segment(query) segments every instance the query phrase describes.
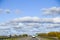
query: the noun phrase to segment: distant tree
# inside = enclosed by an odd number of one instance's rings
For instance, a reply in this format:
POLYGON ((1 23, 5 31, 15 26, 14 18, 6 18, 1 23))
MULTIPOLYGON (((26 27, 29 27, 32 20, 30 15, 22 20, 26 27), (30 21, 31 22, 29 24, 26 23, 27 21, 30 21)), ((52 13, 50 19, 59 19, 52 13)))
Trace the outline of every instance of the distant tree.
POLYGON ((9 35, 10 38, 13 36, 9 35))
POLYGON ((51 32, 47 33, 38 33, 35 35, 42 37, 60 37, 59 34, 60 36, 60 32, 51 32))
POLYGON ((42 37, 47 37, 48 36, 47 33, 39 33, 35 35, 42 37))
POLYGON ((49 31, 48 36, 54 37, 58 37, 60 34, 60 32, 50 32, 49 31))
POLYGON ((25 37, 29 36, 26 34, 21 35, 24 37, 25 37))
POLYGON ((22 37, 22 35, 19 35, 19 37, 22 37))
POLYGON ((13 37, 17 37, 16 33, 15 35, 14 33, 13 37))
POLYGON ((60 35, 58 35, 58 39, 60 39, 60 35))

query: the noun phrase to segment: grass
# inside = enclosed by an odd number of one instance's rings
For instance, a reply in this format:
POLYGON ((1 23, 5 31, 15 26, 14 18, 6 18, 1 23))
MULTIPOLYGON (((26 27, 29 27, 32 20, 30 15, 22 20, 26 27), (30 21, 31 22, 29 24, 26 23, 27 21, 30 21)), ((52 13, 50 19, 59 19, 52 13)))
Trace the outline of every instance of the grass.
POLYGON ((59 39, 48 37, 36 37, 39 38, 41 40, 57 40, 59 39))
POLYGON ((18 40, 20 38, 0 38, 0 40, 18 40))
POLYGON ((0 40, 24 40, 29 38, 27 37, 13 37, 9 38, 0 38, 0 40))

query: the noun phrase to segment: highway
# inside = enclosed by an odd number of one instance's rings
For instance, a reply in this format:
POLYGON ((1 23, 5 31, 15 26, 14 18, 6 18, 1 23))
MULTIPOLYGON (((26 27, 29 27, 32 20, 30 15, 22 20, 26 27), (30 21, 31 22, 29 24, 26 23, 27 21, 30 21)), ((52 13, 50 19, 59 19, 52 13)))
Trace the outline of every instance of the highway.
POLYGON ((31 37, 33 38, 30 38, 30 40, 39 40, 39 39, 35 37, 36 38, 31 37))

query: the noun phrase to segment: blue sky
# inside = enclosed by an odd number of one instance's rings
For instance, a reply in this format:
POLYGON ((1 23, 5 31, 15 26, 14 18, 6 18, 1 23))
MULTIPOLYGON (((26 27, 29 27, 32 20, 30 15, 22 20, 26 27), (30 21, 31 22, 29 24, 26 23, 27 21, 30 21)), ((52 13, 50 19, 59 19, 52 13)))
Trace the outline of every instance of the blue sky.
MULTIPOLYGON (((60 6, 59 4, 59 0, 0 0, 0 9, 5 9, 3 10, 10 9, 11 11, 11 13, 10 14, 6 14, 5 12, 1 14, 0 15, 0 22, 5 22, 6 20, 10 20, 15 18, 27 16, 32 16, 43 17, 47 17, 45 16, 44 16, 41 10, 42 8, 46 8, 55 7, 53 6, 58 7, 60 6), (14 9, 15 11, 17 9, 21 10, 21 13, 17 14, 14 13, 14 9)), ((50 17, 50 16, 49 15, 49 17, 50 17)))
POLYGON ((60 17, 59 16, 60 16, 60 0, 0 0, 0 35, 5 35, 6 34, 7 35, 7 34, 22 34, 22 33, 34 34, 38 32, 60 31, 60 24, 59 23, 60 23, 60 17), (19 13, 15 13, 17 8, 19 10, 19 13), (44 13, 46 13, 46 14, 51 14, 51 15, 44 15, 44 13), (55 18, 53 18, 53 16, 50 16, 53 15, 54 12, 54 16, 55 18), (59 15, 56 16, 56 14, 59 14, 59 15), (49 19, 49 18, 53 18, 53 19, 49 19), (42 11, 44 10, 45 12, 42 11), (41 17, 42 19, 40 20, 41 17), (1 13, 1 11, 3 12, 1 13), (43 19, 46 18, 46 19, 43 19), (7 22, 7 21, 9 21, 7 22), (29 23, 29 22, 31 22, 29 23), (38 22, 36 23, 36 22, 38 22), (45 23, 45 22, 47 22, 45 23), (45 8, 45 9, 44 9, 45 8), (1 9, 2 9, 2 10, 1 9), (43 10, 42 10, 43 9, 43 10), (58 16, 58 17, 57 17, 58 16), (47 18, 48 18, 48 19, 47 18), (26 23, 25 23, 26 22, 26 23), (41 23, 40 23, 41 22, 41 23))

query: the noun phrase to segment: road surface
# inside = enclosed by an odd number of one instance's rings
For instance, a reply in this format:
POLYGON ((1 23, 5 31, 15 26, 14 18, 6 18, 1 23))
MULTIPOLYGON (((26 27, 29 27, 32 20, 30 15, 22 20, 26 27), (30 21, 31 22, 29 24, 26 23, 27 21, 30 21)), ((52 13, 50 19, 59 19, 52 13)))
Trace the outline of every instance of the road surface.
POLYGON ((35 37, 36 38, 31 37, 33 38, 30 38, 30 40, 39 40, 39 39, 35 37))
POLYGON ((39 39, 35 37, 36 38, 30 37, 26 37, 28 38, 21 38, 17 40, 39 40, 39 39))

